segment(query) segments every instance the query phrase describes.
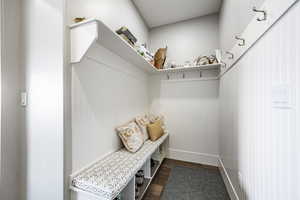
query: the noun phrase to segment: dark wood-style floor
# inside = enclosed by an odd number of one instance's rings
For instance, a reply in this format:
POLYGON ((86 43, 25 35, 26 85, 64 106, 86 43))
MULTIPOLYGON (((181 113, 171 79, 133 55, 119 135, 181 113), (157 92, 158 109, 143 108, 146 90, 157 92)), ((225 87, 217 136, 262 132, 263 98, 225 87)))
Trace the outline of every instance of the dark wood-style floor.
POLYGON ((213 166, 209 166, 205 165, 192 163, 175 160, 167 159, 165 159, 161 166, 152 182, 143 198, 143 200, 160 200, 163 190, 167 183, 171 170, 173 166, 184 166, 192 168, 206 168, 214 170, 218 170, 218 168, 213 166))

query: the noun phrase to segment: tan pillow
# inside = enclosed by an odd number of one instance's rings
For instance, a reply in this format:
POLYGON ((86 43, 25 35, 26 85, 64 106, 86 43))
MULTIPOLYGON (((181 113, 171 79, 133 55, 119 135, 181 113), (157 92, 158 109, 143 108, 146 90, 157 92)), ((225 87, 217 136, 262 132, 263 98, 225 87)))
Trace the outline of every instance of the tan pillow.
POLYGON ((150 123, 154 123, 155 121, 160 120, 161 122, 162 130, 163 128, 164 132, 168 132, 166 127, 165 118, 162 114, 154 115, 156 114, 150 114, 148 118, 149 118, 150 123))
POLYGON ((147 127, 150 138, 151 141, 155 141, 161 137, 164 133, 162 126, 162 124, 161 120, 158 120, 153 123, 148 124, 147 127))
POLYGON ((143 115, 145 116, 139 116, 135 118, 135 120, 137 124, 140 128, 142 132, 144 137, 144 141, 148 140, 149 138, 148 132, 147 130, 147 126, 150 122, 147 116, 148 115, 143 115))
POLYGON ((116 129, 118 133, 118 134, 127 150, 131 152, 135 152, 139 150, 142 146, 144 142, 143 134, 142 134, 140 129, 136 123, 135 122, 131 122, 126 125, 119 127, 116 129))

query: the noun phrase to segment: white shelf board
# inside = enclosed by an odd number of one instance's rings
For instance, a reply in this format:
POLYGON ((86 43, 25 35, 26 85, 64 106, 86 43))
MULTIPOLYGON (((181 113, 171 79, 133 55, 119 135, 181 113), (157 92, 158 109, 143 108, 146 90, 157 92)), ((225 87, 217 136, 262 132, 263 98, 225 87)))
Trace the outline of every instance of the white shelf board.
POLYGON ((167 73, 184 72, 193 71, 210 70, 219 70, 221 65, 222 64, 218 63, 216 64, 201 65, 189 67, 185 67, 172 68, 157 70, 157 73, 167 73))
POLYGON ((71 63, 76 63, 80 62, 94 42, 96 42, 102 46, 116 54, 128 62, 142 69, 148 73, 154 73, 158 71, 155 67, 146 60, 139 54, 137 53, 135 49, 131 46, 118 35, 108 27, 101 21, 96 19, 91 19, 78 23, 74 24, 70 26, 71 38, 71 63))

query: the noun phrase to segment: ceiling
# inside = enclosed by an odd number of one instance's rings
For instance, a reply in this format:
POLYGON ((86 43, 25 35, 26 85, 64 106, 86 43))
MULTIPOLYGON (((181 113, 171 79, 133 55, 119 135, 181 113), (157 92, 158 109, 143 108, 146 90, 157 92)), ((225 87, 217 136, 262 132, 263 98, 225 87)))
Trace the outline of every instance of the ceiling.
POLYGON ((211 14, 219 12, 221 5, 222 0, 132 0, 149 27, 152 28, 160 26, 190 19, 211 14))

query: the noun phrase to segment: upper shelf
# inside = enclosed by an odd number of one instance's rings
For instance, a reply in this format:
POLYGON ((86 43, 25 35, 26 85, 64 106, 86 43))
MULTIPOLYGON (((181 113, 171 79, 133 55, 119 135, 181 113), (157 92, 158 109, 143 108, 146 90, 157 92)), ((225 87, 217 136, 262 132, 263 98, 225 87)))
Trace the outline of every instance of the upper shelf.
POLYGON ((137 67, 142 69, 148 73, 153 74, 161 73, 178 72, 192 71, 207 70, 212 70, 219 69, 220 64, 205 65, 201 65, 192 67, 182 67, 167 69, 158 70, 143 57, 135 51, 136 50, 120 37, 113 31, 102 22, 96 19, 91 19, 78 23, 74 24, 70 26, 71 42, 71 63, 79 63, 83 58, 92 45, 93 43, 97 42, 102 46, 118 55, 125 60, 129 62, 137 67))
POLYGON ((137 51, 121 38, 113 31, 102 22, 98 20, 94 19, 90 19, 70 26, 71 38, 71 63, 76 63, 80 62, 87 52, 93 43, 96 42, 118 55, 125 60, 149 73, 153 73, 158 71, 157 69, 140 55, 136 52, 137 51))

